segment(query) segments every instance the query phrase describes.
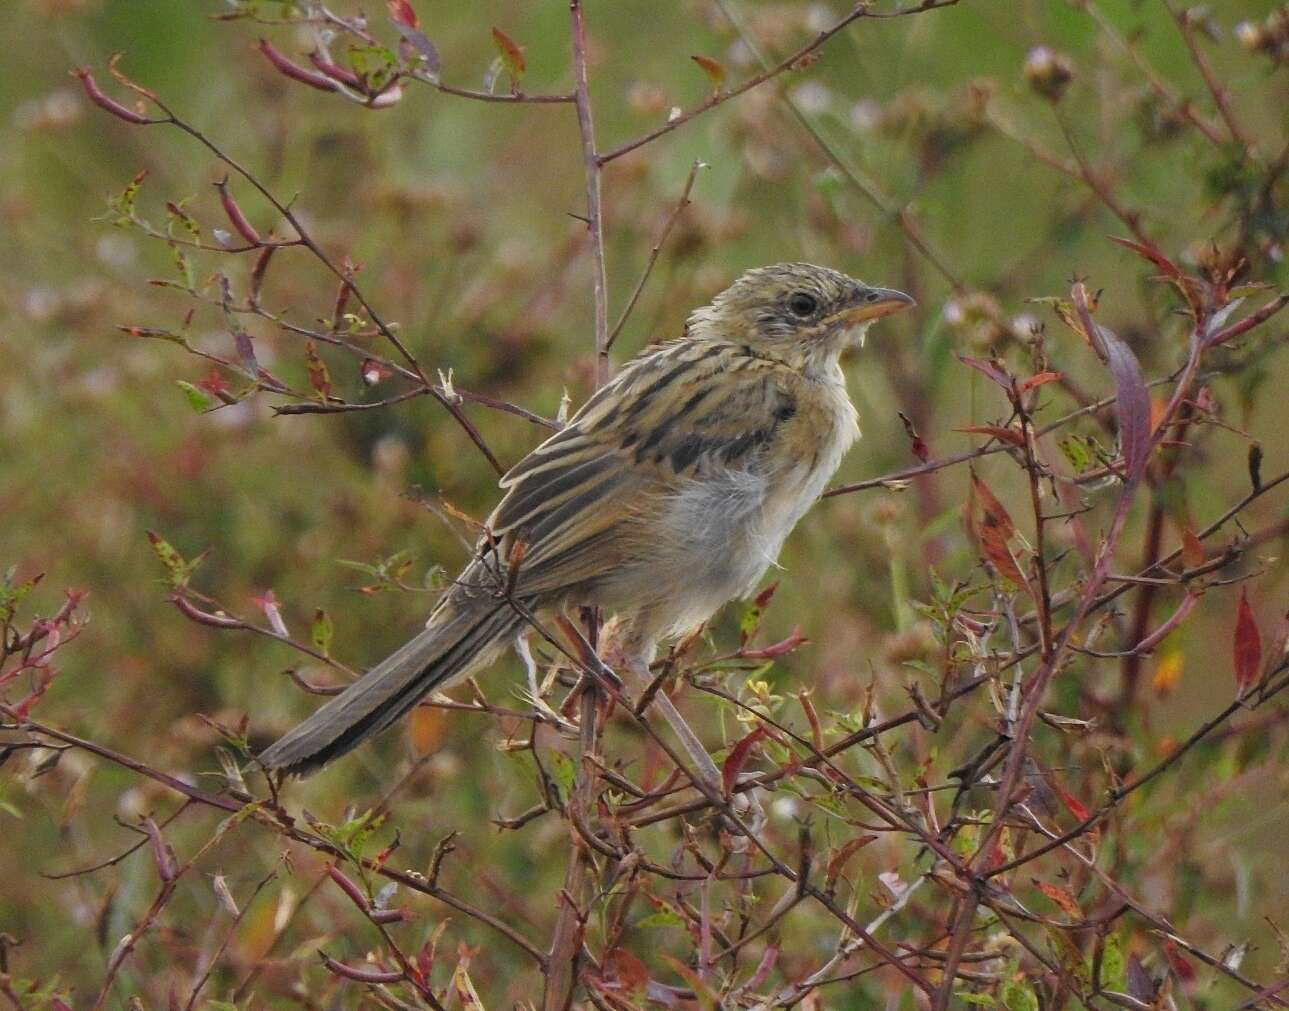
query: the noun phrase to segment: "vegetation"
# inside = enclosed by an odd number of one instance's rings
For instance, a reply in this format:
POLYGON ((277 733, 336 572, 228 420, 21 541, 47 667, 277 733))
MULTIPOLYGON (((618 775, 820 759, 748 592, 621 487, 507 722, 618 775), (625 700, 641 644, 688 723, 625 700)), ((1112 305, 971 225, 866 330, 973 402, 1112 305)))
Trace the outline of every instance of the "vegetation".
POLYGON ((1284 880, 1289 488, 1284 239, 1289 221, 1289 8, 1260 0, 1187 8, 1169 0, 799 2, 385 4, 251 0, 189 5, 20 0, 0 12, 10 49, 0 85, 13 136, 0 160, 6 223, 0 387, 0 562, 0 821, 0 999, 15 1009, 340 1007, 855 1008, 1271 1008, 1289 1003, 1289 893, 1284 880), (666 652, 653 691, 667 691, 723 769, 723 791, 699 790, 654 711, 601 676, 594 613, 538 630, 539 698, 514 657, 415 710, 399 729, 307 781, 269 782, 252 756, 336 687, 408 638, 470 550, 503 472, 638 348, 678 333, 686 316, 746 267, 793 259, 821 262, 918 297, 846 365, 865 434, 833 488, 791 539, 775 583, 666 652))

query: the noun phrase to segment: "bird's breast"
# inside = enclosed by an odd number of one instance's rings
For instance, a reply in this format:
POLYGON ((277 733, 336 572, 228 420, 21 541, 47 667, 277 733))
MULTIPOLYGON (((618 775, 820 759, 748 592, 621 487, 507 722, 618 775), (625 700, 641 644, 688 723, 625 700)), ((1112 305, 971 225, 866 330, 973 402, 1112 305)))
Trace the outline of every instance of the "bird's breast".
POLYGON ((761 521, 767 533, 780 546, 790 531, 821 494, 837 470, 845 454, 860 435, 857 414, 841 383, 829 383, 811 392, 812 396, 799 398, 801 410, 782 434, 782 443, 770 468, 761 521))
POLYGON ((752 463, 702 475, 683 483, 666 496, 657 528, 656 549, 678 579, 671 586, 682 590, 687 603, 677 628, 703 620, 728 599, 753 592, 776 559, 789 533, 822 492, 859 433, 856 414, 843 388, 816 391, 752 463))

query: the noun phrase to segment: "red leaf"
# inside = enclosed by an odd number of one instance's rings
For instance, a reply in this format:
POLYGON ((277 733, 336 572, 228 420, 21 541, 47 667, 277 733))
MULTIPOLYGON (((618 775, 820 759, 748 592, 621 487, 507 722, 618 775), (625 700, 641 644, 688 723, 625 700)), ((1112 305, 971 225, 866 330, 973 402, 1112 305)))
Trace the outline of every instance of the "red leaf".
POLYGON ((629 994, 642 995, 646 990, 649 980, 649 974, 646 965, 636 956, 623 948, 614 948, 604 957, 601 975, 605 981, 614 983, 624 988, 629 994))
POLYGON ((310 385, 320 396, 324 401, 330 396, 331 386, 329 371, 326 364, 318 354, 316 346, 311 341, 306 343, 305 349, 307 369, 310 385))
POLYGON ((1062 377, 1062 373, 1050 371, 1045 371, 1029 378, 1022 382, 1019 388, 1022 393, 1054 381, 1059 381, 1062 377))
POLYGON ((898 415, 911 442, 911 448, 916 458, 922 463, 926 463, 930 455, 929 448, 918 433, 912 421, 904 412, 900 411, 898 415))
POLYGON ((386 0, 390 18, 396 23, 415 29, 419 27, 418 17, 409 0, 386 0))
POLYGON ((971 478, 973 491, 981 506, 984 521, 987 525, 997 528, 1003 539, 1008 539, 1014 535, 1016 531, 1009 514, 1005 508, 996 498, 988 487, 973 474, 971 478))
POLYGON ((1152 246, 1129 239, 1113 236, 1108 236, 1110 240, 1133 251, 1156 265, 1170 277, 1180 279, 1185 275, 1160 251, 1152 246))
POLYGON ((1174 942, 1168 941, 1165 946, 1165 950, 1170 966, 1183 983, 1189 984, 1194 982, 1197 976, 1196 970, 1179 952, 1174 942))
POLYGON ((968 506, 971 526, 985 556, 1001 576, 1018 586, 1028 588, 1028 583, 1007 543, 1016 531, 1010 515, 985 484, 972 474, 972 500, 968 506), (980 522, 975 522, 977 507, 980 515, 980 522))
POLYGON ((228 393, 229 385, 217 368, 212 366, 206 377, 199 381, 196 385, 213 396, 220 397, 228 393))
POLYGON ((858 836, 843 844, 828 863, 826 874, 826 890, 831 891, 840 875, 844 865, 855 852, 877 839, 877 835, 867 834, 858 836))
POLYGON ((1081 922, 1085 917, 1075 897, 1066 889, 1040 881, 1034 881, 1037 888, 1074 920, 1081 922))
POLYGON ((1188 516, 1182 530, 1182 559, 1187 569, 1195 569, 1204 565, 1208 560, 1208 555, 1197 535, 1188 516))
POLYGON ((1017 446, 1024 446, 1024 437, 1019 431, 1001 426, 976 425, 955 428, 954 431, 962 433, 988 435, 1017 446))
POLYGON ((722 783, 724 791, 727 796, 731 795, 743 766, 747 761, 754 746, 762 737, 766 736, 766 732, 763 726, 759 726, 734 745, 724 763, 722 769, 722 783))
POLYGON ((1238 694, 1243 695, 1257 682, 1261 674, 1262 656, 1262 647, 1260 634, 1256 620, 1247 598, 1247 589, 1243 589, 1233 635, 1233 660, 1238 694))
POLYGON ((1053 788, 1067 808, 1079 821, 1086 821, 1089 816, 1089 809, 1072 795, 1058 785, 1053 784, 1053 788))

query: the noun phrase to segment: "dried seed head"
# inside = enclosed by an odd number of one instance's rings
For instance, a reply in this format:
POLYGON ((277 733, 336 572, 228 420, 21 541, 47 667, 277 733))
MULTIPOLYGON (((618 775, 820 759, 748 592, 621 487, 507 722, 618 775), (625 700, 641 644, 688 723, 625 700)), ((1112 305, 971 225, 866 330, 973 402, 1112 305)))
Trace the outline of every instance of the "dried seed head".
POLYGON ((1069 57, 1045 46, 1038 46, 1028 52, 1024 66, 1024 75, 1030 86, 1041 95, 1051 101, 1055 102, 1061 99, 1073 79, 1073 64, 1069 57))

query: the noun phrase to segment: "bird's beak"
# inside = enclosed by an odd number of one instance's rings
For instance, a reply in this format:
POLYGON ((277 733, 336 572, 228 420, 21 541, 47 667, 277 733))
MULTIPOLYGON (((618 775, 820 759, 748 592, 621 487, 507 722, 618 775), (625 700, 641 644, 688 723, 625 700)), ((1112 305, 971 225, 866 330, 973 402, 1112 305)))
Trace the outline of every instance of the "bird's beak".
POLYGON ((836 319, 850 326, 867 322, 890 315, 915 305, 915 300, 910 296, 896 289, 863 287, 858 289, 849 307, 836 314, 836 319))

